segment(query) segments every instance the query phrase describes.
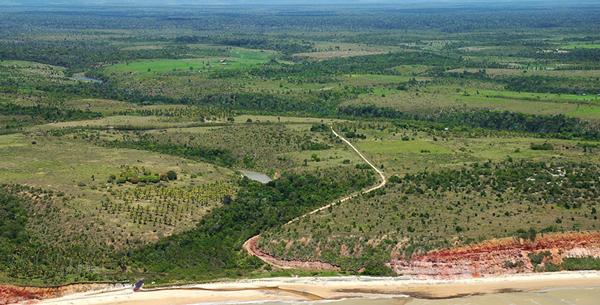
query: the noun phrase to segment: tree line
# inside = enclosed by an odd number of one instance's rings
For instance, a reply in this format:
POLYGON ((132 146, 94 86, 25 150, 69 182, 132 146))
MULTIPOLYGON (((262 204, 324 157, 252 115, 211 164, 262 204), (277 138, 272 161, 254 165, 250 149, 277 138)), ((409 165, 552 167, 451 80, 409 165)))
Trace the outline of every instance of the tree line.
POLYGON ((366 106, 354 107, 356 106, 340 107, 339 112, 342 116, 366 118, 382 118, 396 120, 409 120, 442 123, 446 126, 466 126, 474 128, 483 128, 487 129, 535 133, 542 134, 548 137, 561 138, 567 139, 574 138, 579 138, 596 141, 600 140, 600 131, 589 125, 589 123, 582 121, 578 118, 568 117, 562 114, 556 115, 540 115, 510 112, 511 111, 493 111, 484 109, 458 112, 443 112, 436 115, 424 115, 414 114, 397 110, 389 107, 366 106))

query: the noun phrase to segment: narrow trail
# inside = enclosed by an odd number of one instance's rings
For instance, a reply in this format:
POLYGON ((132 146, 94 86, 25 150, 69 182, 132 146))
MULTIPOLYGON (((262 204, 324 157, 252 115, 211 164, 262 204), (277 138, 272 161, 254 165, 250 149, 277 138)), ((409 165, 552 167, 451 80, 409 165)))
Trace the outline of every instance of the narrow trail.
MULTIPOLYGON (((251 238, 244 243, 243 248, 247 251, 249 255, 254 255, 258 257, 266 263, 276 267, 285 269, 298 268, 322 269, 331 270, 337 270, 339 268, 330 264, 317 261, 313 262, 289 261, 280 260, 261 251, 256 247, 256 241, 260 236, 260 234, 251 238)), ((374 170, 380 175, 381 180, 380 184, 358 194, 354 194, 350 195, 298 217, 291 220, 284 225, 287 225, 297 221, 305 217, 326 209, 337 204, 344 202, 361 194, 369 193, 383 187, 387 184, 387 179, 383 172, 375 166, 350 142, 340 135, 331 127, 333 134, 339 138, 351 148, 374 170)))

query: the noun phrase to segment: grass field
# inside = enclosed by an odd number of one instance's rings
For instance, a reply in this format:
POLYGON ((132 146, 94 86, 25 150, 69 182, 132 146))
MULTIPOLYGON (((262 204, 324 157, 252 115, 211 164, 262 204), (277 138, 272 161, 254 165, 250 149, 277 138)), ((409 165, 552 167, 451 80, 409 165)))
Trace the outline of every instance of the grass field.
MULTIPOLYGON (((100 213, 101 202, 109 198, 113 190, 127 191, 136 187, 132 185, 122 185, 106 182, 110 175, 119 175, 121 164, 142 167, 159 174, 172 169, 179 174, 179 179, 166 185, 167 188, 183 187, 221 182, 228 183, 234 176, 233 171, 203 163, 193 162, 181 158, 142 151, 122 149, 110 149, 95 145, 102 139, 119 138, 114 132, 102 132, 79 132, 61 136, 21 135, 17 134, 0 136, 0 153, 4 156, 0 162, 0 173, 3 183, 16 183, 64 193, 67 200, 59 214, 53 215, 54 219, 49 218, 36 221, 35 232, 46 232, 43 237, 56 242, 67 242, 91 222, 97 225, 102 223, 98 230, 89 231, 91 245, 104 246, 106 241, 120 247, 124 247, 126 242, 147 243, 155 240, 158 234, 167 235, 191 228, 194 224, 190 218, 175 225, 164 225, 157 227, 150 224, 134 224, 125 213, 100 213), (121 241, 115 243, 114 238, 121 241)), ((203 209, 196 209, 194 216, 197 220, 203 213, 203 209)))
POLYGON ((152 75, 157 72, 189 72, 198 73, 198 71, 208 71, 212 69, 235 69, 240 67, 259 63, 263 63, 269 60, 276 54, 271 51, 259 51, 253 50, 233 49, 230 57, 197 58, 183 59, 168 59, 146 60, 129 63, 118 64, 107 68, 107 71, 115 73, 126 73, 138 76, 152 75))
POLYGON ((367 140, 353 140, 361 151, 377 165, 383 168, 387 175, 401 175, 426 170, 437 170, 460 167, 469 164, 491 160, 495 162, 500 162, 509 156, 521 160, 533 160, 543 158, 550 160, 559 160, 567 156, 592 160, 596 156, 585 154, 577 145, 578 141, 558 140, 551 140, 517 137, 493 137, 489 138, 475 137, 471 138, 442 133, 434 135, 422 132, 415 132, 401 129, 396 130, 391 126, 382 130, 378 129, 358 129, 357 133, 367 135, 367 140), (547 142, 552 143, 556 149, 552 151, 530 150, 531 143, 541 144, 547 142), (402 141, 404 137, 408 137, 408 141, 402 141))
POLYGON ((237 117, 235 123, 186 128, 181 124, 161 122, 158 117, 128 116, 112 116, 98 120, 51 124, 36 126, 31 133, 0 136, 0 152, 4 157, 0 162, 0 173, 4 182, 27 185, 65 194, 66 200, 60 214, 55 214, 36 222, 32 230, 44 233, 45 237, 64 243, 80 237, 78 229, 93 223, 96 227, 85 236, 94 246, 122 248, 155 241, 159 238, 191 228, 211 207, 220 204, 220 198, 229 192, 235 180, 241 178, 233 169, 243 168, 267 173, 271 176, 288 171, 299 173, 318 173, 335 170, 353 171, 356 164, 362 163, 359 157, 329 133, 309 131, 314 124, 344 121, 309 118, 244 115, 237 117), (224 149, 229 150, 238 162, 230 169, 177 157, 140 150, 106 148, 103 143, 133 139, 144 134, 156 141, 224 149), (108 178, 112 175, 119 176, 124 166, 141 168, 154 173, 163 173, 173 169, 178 175, 178 180, 162 183, 163 188, 150 184, 117 184, 108 178), (212 187, 219 195, 198 205, 186 201, 194 188, 213 185, 215 182, 224 185, 212 187), (309 142, 327 144, 331 149, 315 151, 301 149, 301 145, 309 142), (146 131, 124 131, 105 127, 126 126, 159 128, 146 131), (149 195, 163 189, 168 190, 168 196, 149 195), (240 162, 248 156, 252 163, 240 162), (57 221, 61 225, 51 225, 48 221, 57 221), (312 154, 318 155, 318 161, 313 160, 312 154), (103 128, 98 130, 86 129, 93 127, 103 128))
POLYGON ((567 45, 561 47, 561 49, 565 49, 565 50, 581 48, 586 49, 596 49, 600 48, 600 44, 591 43, 587 42, 588 43, 576 42, 572 42, 567 45))
POLYGON ((466 84, 462 86, 431 86, 417 92, 411 91, 375 90, 373 95, 361 94, 358 98, 342 102, 342 106, 357 106, 374 105, 380 107, 391 107, 402 111, 430 113, 437 111, 443 108, 461 109, 470 108, 483 108, 498 111, 510 111, 546 115, 567 114, 577 117, 593 120, 600 120, 595 110, 600 103, 598 96, 590 96, 559 94, 521 93, 495 89, 492 85, 482 86, 475 84, 466 84), (385 97, 380 96, 385 93, 385 97))
MULTIPOLYGON (((583 78, 594 77, 600 77, 600 71, 594 70, 556 70, 552 69, 548 70, 542 67, 541 69, 537 69, 529 68, 521 69, 517 68, 511 69, 486 69, 487 74, 491 76, 508 75, 519 75, 528 76, 539 75, 544 76, 567 77, 583 78), (527 71, 526 74, 522 72, 527 71)), ((472 73, 478 72, 478 69, 454 69, 446 71, 449 73, 452 72, 462 73, 464 70, 472 73)))
MULTIPOLYGON (((400 183, 391 182, 374 196, 367 195, 353 199, 279 229, 272 230, 262 235, 258 245, 262 250, 285 259, 319 260, 333 263, 345 269, 356 270, 372 257, 365 257, 368 246, 374 246, 382 259, 429 251, 431 249, 462 245, 495 237, 513 236, 517 229, 534 228, 538 231, 553 226, 559 230, 593 230, 599 227, 600 223, 594 215, 596 202, 587 199, 580 207, 566 208, 558 204, 552 204, 555 196, 546 192, 524 193, 518 190, 526 181, 516 182, 515 187, 507 188, 499 193, 492 180, 480 175, 478 179, 485 192, 473 191, 471 187, 444 189, 443 179, 430 191, 421 184, 404 181, 400 183), (422 193, 411 191, 418 187, 426 190, 422 193)), ((564 162, 595 164, 600 160, 597 154, 583 152, 574 141, 549 140, 555 151, 539 151, 529 149, 530 143, 544 143, 541 139, 529 138, 463 137, 451 136, 444 138, 437 134, 438 141, 432 140, 432 136, 424 133, 383 127, 378 129, 358 129, 357 133, 366 134, 367 140, 357 140, 356 146, 390 177, 410 175, 436 175, 449 170, 466 171, 485 164, 485 168, 499 169, 511 163, 544 162, 559 179, 564 162), (404 136, 409 136, 409 141, 398 140, 404 136)), ((572 199, 583 195, 577 190, 564 190, 572 199)), ((534 183, 538 174, 530 174, 527 181, 534 183)))

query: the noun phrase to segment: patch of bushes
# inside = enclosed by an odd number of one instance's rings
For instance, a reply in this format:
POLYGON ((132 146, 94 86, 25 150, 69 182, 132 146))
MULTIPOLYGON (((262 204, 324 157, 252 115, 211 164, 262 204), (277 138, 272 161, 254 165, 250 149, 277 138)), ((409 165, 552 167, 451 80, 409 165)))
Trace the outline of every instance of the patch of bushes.
POLYGON ((537 254, 529 253, 528 256, 529 257, 531 262, 535 269, 542 261, 543 261, 545 257, 548 257, 550 261, 552 258, 552 256, 550 252, 549 251, 545 251, 537 254))
POLYGON ((303 150, 327 150, 331 148, 329 145, 322 143, 317 143, 309 141, 302 143, 301 148, 303 150))
POLYGON ((568 258, 564 259, 561 265, 564 270, 600 270, 600 258, 596 258, 589 256, 590 257, 576 258, 568 258))
POLYGON ((507 262, 509 261, 505 262, 505 267, 508 268, 516 268, 524 266, 524 262, 522 261, 518 261, 514 263, 512 262, 507 262))
POLYGON ((346 132, 345 135, 346 138, 353 138, 366 139, 367 137, 363 134, 359 134, 352 131, 348 131, 350 132, 346 132))
POLYGON ((538 144, 533 144, 532 142, 531 147, 531 149, 534 150, 547 150, 551 151, 554 150, 554 146, 552 144, 548 143, 538 144))

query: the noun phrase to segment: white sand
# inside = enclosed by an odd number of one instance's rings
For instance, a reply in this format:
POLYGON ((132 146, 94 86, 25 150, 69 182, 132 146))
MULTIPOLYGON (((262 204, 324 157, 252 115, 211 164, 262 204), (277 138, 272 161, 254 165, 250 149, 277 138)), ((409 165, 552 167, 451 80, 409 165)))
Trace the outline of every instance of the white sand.
POLYGON ((41 304, 141 304, 148 305, 171 304, 194 304, 219 302, 268 301, 292 301, 324 299, 332 300, 344 298, 365 297, 381 297, 397 295, 409 295, 420 298, 441 298, 515 291, 527 292, 561 288, 600 287, 600 271, 583 271, 581 272, 567 272, 524 274, 511 276, 453 280, 418 280, 401 277, 391 278, 369 277, 296 278, 278 278, 237 281, 185 286, 173 289, 157 291, 134 292, 130 289, 105 292, 92 292, 77 294, 56 299, 45 300, 41 304), (230 289, 234 291, 186 290, 190 288, 213 289, 230 289), (274 286, 289 291, 273 290, 274 286), (303 291, 311 294, 302 295, 303 291))

